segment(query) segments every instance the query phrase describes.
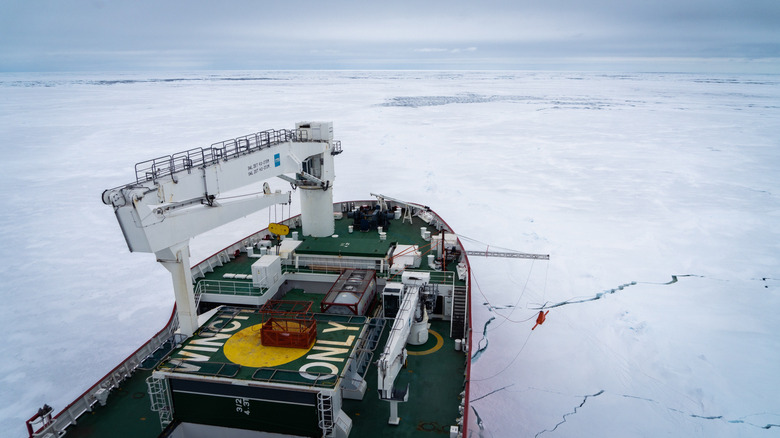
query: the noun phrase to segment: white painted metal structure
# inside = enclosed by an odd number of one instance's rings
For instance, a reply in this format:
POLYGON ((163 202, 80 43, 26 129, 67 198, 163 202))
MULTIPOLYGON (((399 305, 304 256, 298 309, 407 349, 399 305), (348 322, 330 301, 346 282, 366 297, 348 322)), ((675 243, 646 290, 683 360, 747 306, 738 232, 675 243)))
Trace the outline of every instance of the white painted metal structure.
MULTIPOLYGON (((408 387, 402 391, 394 390, 394 383, 398 374, 406 362, 407 356, 406 344, 412 331, 415 321, 415 314, 418 308, 421 293, 430 280, 430 274, 426 272, 407 272, 403 273, 403 297, 384 350, 377 362, 379 398, 390 402, 390 415, 388 423, 395 425, 399 424, 398 407, 399 402, 408 400, 408 387)), ((427 334, 427 317, 425 330, 427 334)))
POLYGON ((262 182, 274 177, 281 177, 301 190, 301 218, 304 236, 326 237, 334 233, 332 194, 334 175, 333 157, 341 151, 339 142, 333 142, 332 122, 296 123, 296 130, 266 131, 215 144, 208 148, 198 148, 136 164, 136 182, 103 192, 103 202, 113 207, 130 251, 153 253, 172 275, 181 332, 190 337, 198 327, 189 257, 189 240, 195 236, 275 204, 288 204, 291 200, 291 192, 263 190, 262 182), (226 192, 246 188, 251 194, 221 198, 226 192), (257 185, 257 190, 248 190, 253 185, 257 185), (284 174, 296 174, 292 178, 284 174))

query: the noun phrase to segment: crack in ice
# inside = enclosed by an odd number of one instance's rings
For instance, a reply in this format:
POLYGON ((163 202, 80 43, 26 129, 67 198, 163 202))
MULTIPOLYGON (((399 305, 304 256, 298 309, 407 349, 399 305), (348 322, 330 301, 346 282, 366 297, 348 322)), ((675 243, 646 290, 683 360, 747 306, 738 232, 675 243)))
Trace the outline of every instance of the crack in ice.
MULTIPOLYGON (((721 415, 701 415, 683 411, 682 410, 666 406, 656 400, 648 398, 626 394, 622 394, 621 397, 649 402, 660 406, 670 411, 696 419, 707 420, 719 420, 731 424, 742 424, 766 430, 774 428, 780 428, 780 424, 773 423, 759 424, 744 420, 751 416, 766 415, 780 416, 779 414, 764 412, 744 416, 738 419, 730 420, 721 415)), ((537 437, 546 432, 553 432, 561 425, 567 422, 567 417, 578 412, 579 408, 583 407, 589 397, 595 397, 604 394, 606 390, 601 390, 597 393, 584 396, 582 401, 574 410, 563 415, 563 420, 557 424, 553 429, 546 429, 539 432, 534 436, 537 437)), ((506 387, 496 390, 481 397, 482 398, 506 388, 506 387)))
MULTIPOLYGON (((687 412, 678 409, 665 406, 661 403, 653 399, 631 395, 623 394, 622 397, 645 401, 653 403, 663 407, 670 411, 691 417, 692 418, 708 420, 721 420, 731 424, 744 424, 763 429, 770 429, 774 427, 780 427, 780 424, 769 423, 762 425, 749 422, 742 419, 729 420, 720 415, 700 415, 687 412)), ((751 414, 754 415, 762 415, 760 414, 751 414)), ((770 414, 774 416, 778 414, 770 414)), ((761 414, 767 414, 766 412, 761 414)), ((741 418, 746 418, 746 416, 741 418)))
MULTIPOLYGON (((638 284, 635 280, 630 282, 623 284, 615 288, 603 291, 592 297, 574 300, 574 299, 564 301, 553 304, 546 303, 541 306, 533 309, 538 310, 550 309, 567 305, 584 303, 598 300, 622 290, 630 286, 638 284)), ((671 275, 671 280, 665 283, 639 282, 642 284, 669 285, 676 283, 682 277, 703 277, 695 274, 683 274, 681 275, 671 275)))
POLYGON ((621 285, 616 288, 610 289, 599 293, 592 297, 576 300, 568 300, 550 305, 546 303, 539 307, 534 310, 541 310, 550 309, 567 305, 572 304, 576 304, 594 301, 598 300, 602 298, 607 295, 613 294, 620 290, 622 290, 629 286, 635 285, 638 283, 632 280, 632 282, 621 285))
POLYGON ((469 401, 472 403, 485 398, 493 394, 503 390, 510 387, 514 385, 514 383, 513 383, 500 388, 499 388, 479 397, 469 401))
POLYGON ((488 326, 495 318, 493 315, 485 324, 483 330, 483 336, 478 343, 478 348, 475 352, 471 359, 474 364, 477 360, 487 348, 488 346, 487 330, 488 326), (486 342, 482 345, 483 340, 486 342))
POLYGON ((574 410, 563 415, 562 421, 556 424, 554 428, 550 430, 546 429, 537 433, 535 436, 536 437, 546 432, 554 432, 559 426, 563 424, 567 421, 567 417, 576 413, 577 413, 578 409, 582 407, 590 397, 596 397, 604 393, 604 390, 601 390, 594 394, 585 395, 582 402, 578 406, 574 408, 574 410))
POLYGON ((472 406, 471 407, 476 417, 477 423, 478 426, 480 430, 484 430, 484 425, 483 421, 479 415, 476 409, 472 406))
POLYGON ((686 277, 693 277, 704 278, 703 276, 692 274, 683 274, 679 275, 671 275, 671 280, 667 282, 663 283, 643 282, 640 283, 644 284, 665 285, 670 285, 675 283, 678 282, 679 278, 686 277))
POLYGON ((735 424, 745 424, 759 428, 768 430, 774 427, 776 427, 780 428, 780 424, 769 423, 763 426, 742 420, 727 420, 728 423, 735 424))

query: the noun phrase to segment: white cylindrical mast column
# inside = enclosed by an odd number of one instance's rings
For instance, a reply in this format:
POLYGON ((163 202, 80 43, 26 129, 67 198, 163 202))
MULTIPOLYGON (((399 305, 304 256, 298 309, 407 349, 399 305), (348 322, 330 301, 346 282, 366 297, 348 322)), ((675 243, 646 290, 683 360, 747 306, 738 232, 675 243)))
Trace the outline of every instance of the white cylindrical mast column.
POLYGON ((327 237, 334 234, 335 226, 333 211, 333 192, 331 186, 324 190, 319 187, 311 187, 299 186, 301 205, 301 222, 303 235, 317 237, 327 237))
POLYGON ((335 227, 333 212, 333 183, 335 179, 333 141, 333 129, 332 122, 302 122, 297 124, 296 128, 307 132, 308 139, 312 141, 322 141, 327 142, 326 150, 322 153, 308 158, 310 166, 307 170, 317 178, 322 181, 324 185, 314 184, 299 184, 301 207, 301 222, 303 235, 315 237, 328 237, 334 233, 335 227))

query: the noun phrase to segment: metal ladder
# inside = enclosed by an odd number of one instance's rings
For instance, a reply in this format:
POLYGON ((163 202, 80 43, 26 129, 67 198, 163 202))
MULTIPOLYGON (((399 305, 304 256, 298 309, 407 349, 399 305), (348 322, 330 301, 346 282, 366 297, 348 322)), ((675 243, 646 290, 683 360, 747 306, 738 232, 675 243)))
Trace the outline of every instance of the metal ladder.
POLYGON ((146 380, 151 403, 151 411, 158 412, 162 431, 172 422, 173 416, 167 384, 167 382, 165 378, 158 379, 153 376, 149 376, 146 380))
POLYGON ((451 324, 450 337, 454 339, 461 339, 465 336, 465 331, 467 315, 467 290, 466 286, 454 286, 453 292, 452 303, 451 324))
POLYGON ((332 395, 321 392, 317 392, 317 399, 319 421, 318 425, 323 432, 323 436, 328 436, 332 433, 334 425, 332 395))

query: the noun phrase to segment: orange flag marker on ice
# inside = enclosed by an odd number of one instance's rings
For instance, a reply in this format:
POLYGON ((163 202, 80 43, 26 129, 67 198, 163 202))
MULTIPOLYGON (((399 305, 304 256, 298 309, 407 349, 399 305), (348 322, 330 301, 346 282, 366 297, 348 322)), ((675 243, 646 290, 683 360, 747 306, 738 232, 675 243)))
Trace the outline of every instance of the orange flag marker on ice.
POLYGON ((536 321, 536 323, 532 329, 533 330, 539 325, 543 324, 546 318, 546 316, 549 312, 549 309, 547 312, 541 311, 540 311, 536 321))

